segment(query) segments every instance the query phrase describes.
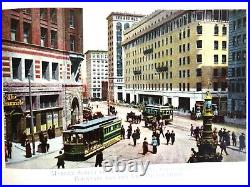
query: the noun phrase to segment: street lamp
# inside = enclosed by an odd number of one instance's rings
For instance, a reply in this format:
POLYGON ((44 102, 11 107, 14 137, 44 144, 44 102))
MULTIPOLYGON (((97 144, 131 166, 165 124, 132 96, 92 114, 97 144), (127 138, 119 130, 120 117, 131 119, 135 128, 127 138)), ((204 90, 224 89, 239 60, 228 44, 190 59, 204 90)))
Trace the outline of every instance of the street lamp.
POLYGON ((29 92, 30 108, 31 124, 31 131, 32 141, 33 155, 35 155, 35 145, 34 134, 34 130, 33 115, 32 101, 31 90, 31 75, 29 71, 28 75, 29 85, 29 92))

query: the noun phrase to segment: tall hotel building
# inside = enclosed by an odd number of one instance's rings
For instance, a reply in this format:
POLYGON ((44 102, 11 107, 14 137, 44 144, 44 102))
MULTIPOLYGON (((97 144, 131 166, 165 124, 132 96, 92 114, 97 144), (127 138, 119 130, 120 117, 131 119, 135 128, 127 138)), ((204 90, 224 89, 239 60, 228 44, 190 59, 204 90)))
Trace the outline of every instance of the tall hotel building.
POLYGON ((228 112, 233 116, 242 117, 246 117, 246 48, 247 44, 246 31, 246 10, 235 10, 231 11, 230 10, 229 19, 229 53, 228 76, 228 83, 229 87, 227 104, 228 102, 228 112))
POLYGON ((4 104, 4 116, 5 134, 8 139, 18 142, 25 131, 28 136, 31 131, 31 123, 29 93, 29 76, 31 80, 31 91, 33 112, 34 132, 36 136, 41 131, 46 131, 50 127, 55 127, 57 136, 68 124, 73 124, 81 118, 82 118, 81 105, 83 89, 80 70, 83 59, 83 32, 82 9, 74 8, 70 9, 54 8, 33 8, 31 9, 23 9, 3 10, 2 15, 2 69, 4 104))
POLYGON ((109 75, 109 100, 116 101, 120 100, 120 101, 124 100, 125 96, 124 91, 125 86, 124 81, 124 67, 123 56, 122 45, 121 45, 123 38, 123 34, 124 30, 128 28, 135 22, 139 20, 144 16, 140 15, 125 13, 119 13, 113 12, 107 17, 108 23, 108 53, 109 75))
POLYGON ((177 108, 181 108, 185 110, 192 110, 196 102, 203 101, 204 94, 209 90, 212 94, 214 103, 222 102, 226 102, 227 90, 227 84, 228 40, 228 10, 157 10, 135 24, 124 32, 124 39, 123 43, 125 60, 125 76, 126 94, 125 101, 130 102, 158 103, 164 104, 168 103, 177 108))
POLYGON ((107 82, 108 80, 108 68, 107 55, 107 51, 95 50, 88 50, 85 54, 86 59, 87 75, 88 98, 97 98, 102 99, 102 82, 107 82))

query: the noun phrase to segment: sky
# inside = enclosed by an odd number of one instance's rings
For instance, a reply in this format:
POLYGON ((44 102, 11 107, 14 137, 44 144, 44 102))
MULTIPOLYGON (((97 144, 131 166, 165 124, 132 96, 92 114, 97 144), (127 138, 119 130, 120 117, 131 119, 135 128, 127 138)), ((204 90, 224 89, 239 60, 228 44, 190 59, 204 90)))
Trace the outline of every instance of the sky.
POLYGON ((182 2, 178 3, 158 2, 159 3, 151 2, 145 2, 141 3, 131 2, 118 2, 114 3, 100 2, 90 3, 83 2, 77 3, 73 2, 71 3, 67 3, 63 2, 59 4, 54 2, 38 3, 27 3, 23 2, 7 3, 2 3, 3 9, 10 8, 8 9, 19 8, 51 8, 55 7, 59 8, 83 8, 83 31, 84 53, 88 50, 108 50, 107 43, 108 36, 107 23, 106 17, 112 12, 123 12, 139 14, 147 15, 153 12, 158 9, 209 9, 222 8, 226 9, 231 8, 240 8, 247 7, 245 3, 210 3, 212 2, 204 3, 200 3, 196 2, 192 3, 190 2, 186 3, 182 2))

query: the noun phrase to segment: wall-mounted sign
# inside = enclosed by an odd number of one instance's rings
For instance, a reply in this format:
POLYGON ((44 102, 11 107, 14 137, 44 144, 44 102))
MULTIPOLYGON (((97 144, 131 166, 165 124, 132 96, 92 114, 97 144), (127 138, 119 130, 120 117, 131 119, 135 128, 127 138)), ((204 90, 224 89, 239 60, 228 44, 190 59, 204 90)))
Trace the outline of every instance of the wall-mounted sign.
POLYGON ((17 98, 16 95, 12 94, 7 94, 5 97, 4 107, 5 106, 19 106, 23 105, 23 101, 22 100, 17 98))

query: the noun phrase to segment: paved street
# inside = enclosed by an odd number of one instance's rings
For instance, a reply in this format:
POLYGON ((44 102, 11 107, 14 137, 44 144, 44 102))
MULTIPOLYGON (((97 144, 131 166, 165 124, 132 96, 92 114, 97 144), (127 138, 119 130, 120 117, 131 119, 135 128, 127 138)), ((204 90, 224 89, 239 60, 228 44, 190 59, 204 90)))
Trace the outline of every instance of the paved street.
MULTIPOLYGON (((138 126, 141 131, 141 137, 135 148, 133 145, 132 137, 130 140, 126 139, 119 142, 104 150, 103 153, 105 160, 114 158, 117 156, 121 156, 121 160, 138 160, 145 161, 149 160, 151 164, 180 163, 185 163, 188 159, 191 153, 190 149, 193 147, 197 150, 195 139, 190 136, 190 124, 192 123, 194 127, 202 125, 202 121, 197 121, 191 120, 186 117, 174 115, 174 120, 172 124, 165 126, 164 133, 168 130, 176 132, 176 140, 174 145, 166 145, 166 139, 161 136, 161 144, 158 148, 157 154, 152 154, 150 151, 146 156, 142 155, 142 144, 144 137, 147 137, 148 142, 151 143, 151 139, 152 131, 149 129, 144 127, 144 120, 139 124, 133 124, 133 131, 138 126)), ((53 150, 49 153, 41 156, 34 157, 30 159, 22 159, 25 152, 19 149, 14 146, 13 151, 13 158, 16 162, 6 164, 8 168, 22 168, 29 169, 34 168, 49 169, 56 168, 57 159, 54 158, 62 147, 62 139, 60 137, 49 141, 53 150), (15 157, 21 157, 19 159, 15 157)), ((227 150, 228 150, 229 155, 223 155, 223 162, 240 161, 246 161, 246 153, 238 151, 238 147, 229 146, 227 150)), ((95 155, 88 160, 80 162, 66 161, 64 166, 67 168, 72 168, 93 167, 95 163, 95 155)), ((125 129, 127 130, 128 122, 125 122, 127 112, 132 111, 138 113, 137 109, 120 106, 116 106, 116 110, 118 111, 118 117, 122 118, 125 129)), ((236 132, 238 142, 238 137, 242 132, 246 133, 244 128, 223 125, 219 123, 214 126, 218 129, 224 127, 228 130, 236 132)), ((105 102, 93 102, 94 111, 99 110, 103 112, 103 114, 107 114, 107 106, 105 102)), ((152 146, 150 145, 148 150, 152 151, 152 146)), ((220 148, 218 147, 217 151, 219 152, 220 148)))

